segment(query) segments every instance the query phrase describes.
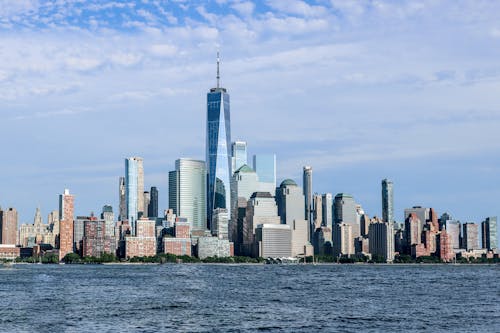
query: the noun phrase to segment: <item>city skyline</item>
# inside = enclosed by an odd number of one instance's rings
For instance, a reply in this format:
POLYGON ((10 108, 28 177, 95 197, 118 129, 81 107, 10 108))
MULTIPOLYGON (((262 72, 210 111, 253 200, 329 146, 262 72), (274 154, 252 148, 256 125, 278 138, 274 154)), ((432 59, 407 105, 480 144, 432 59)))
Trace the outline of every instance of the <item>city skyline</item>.
MULTIPOLYGON (((500 176, 498 97, 494 95, 500 71, 496 61, 500 28, 493 19, 500 5, 483 2, 402 4, 386 4, 385 9, 361 2, 353 9, 334 1, 291 2, 287 9, 278 1, 252 7, 241 2, 223 4, 211 3, 172 10, 171 23, 144 18, 148 13, 158 17, 161 11, 139 4, 127 10, 130 26, 106 19, 106 8, 78 16, 74 7, 68 5, 67 24, 54 20, 55 29, 34 16, 50 17, 59 7, 27 2, 7 2, 0 11, 5 48, 0 67, 0 106, 6 127, 0 135, 10 162, 2 165, 0 206, 17 208, 21 223, 31 222, 37 206, 41 206, 43 218, 57 207, 57 194, 68 187, 77 199, 75 215, 85 215, 109 203, 118 212, 117 180, 123 173, 123 159, 131 155, 144 157, 145 189, 155 185, 159 191, 159 210, 167 208, 168 170, 173 170, 175 159, 187 157, 204 159, 204 93, 214 82, 214 56, 217 48, 222 49, 223 85, 230 88, 232 97, 232 140, 247 141, 249 155, 277 153, 277 184, 288 177, 300 183, 303 165, 311 165, 314 170, 313 193, 351 193, 370 216, 381 216, 380 180, 387 177, 394 182, 394 209, 396 221, 403 221, 403 209, 417 205, 449 212, 455 220, 479 223, 487 216, 497 216, 500 176), (403 28, 408 38, 406 43, 390 23, 403 28), (436 30, 435 11, 447 18, 436 30), (238 43, 236 33, 246 34, 247 47, 238 43), (387 73, 373 69, 378 60, 387 73), (402 61, 395 66, 387 65, 395 57, 402 61), (108 47, 113 38, 117 43, 115 51, 108 47), (137 47, 124 47, 131 38, 137 47), (285 42, 272 47, 274 38, 285 42), (386 35, 388 41, 375 46, 386 35), (478 197, 475 207, 467 205, 478 197), (177 40, 172 32, 181 31, 177 40), (81 37, 82 46, 74 47, 81 37)), ((114 13, 123 14, 124 8, 111 8, 114 13)))

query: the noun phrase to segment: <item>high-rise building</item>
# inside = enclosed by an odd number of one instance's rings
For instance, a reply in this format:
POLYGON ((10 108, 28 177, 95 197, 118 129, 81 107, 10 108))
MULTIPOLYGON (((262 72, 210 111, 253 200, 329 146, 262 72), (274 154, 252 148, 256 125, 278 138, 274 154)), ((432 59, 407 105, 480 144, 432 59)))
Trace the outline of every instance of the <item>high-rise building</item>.
POLYGON ((233 173, 241 167, 248 164, 247 143, 244 141, 236 141, 232 143, 232 171, 233 173))
POLYGON ((323 206, 322 201, 322 195, 318 194, 314 194, 313 197, 313 214, 314 230, 318 229, 319 228, 323 225, 323 214, 322 210, 323 206))
POLYGON ((322 225, 331 228, 333 223, 333 197, 331 193, 327 193, 322 195, 322 225))
POLYGON ((142 216, 147 217, 148 217, 148 210, 151 198, 150 192, 149 191, 145 191, 143 192, 144 204, 144 211, 142 215, 142 216))
POLYGON ((247 202, 246 215, 243 226, 243 254, 251 256, 255 256, 258 249, 255 246, 255 230, 259 224, 281 224, 278 214, 276 202, 271 194, 267 192, 255 192, 247 202))
POLYGON ((158 191, 157 187, 151 187, 150 192, 150 201, 148 207, 148 216, 151 217, 158 217, 158 191))
POLYGON ((13 208, 9 208, 5 211, 0 209, 0 243, 3 244, 13 245, 17 245, 17 235, 18 217, 18 213, 16 209, 13 208))
POLYGON ((382 257, 386 261, 391 263, 394 259, 394 253, 395 249, 394 244, 394 230, 392 222, 376 222, 370 224, 369 229, 369 251, 373 256, 377 255, 382 257))
POLYGON ((259 192, 268 192, 274 194, 276 187, 276 154, 260 154, 253 156, 253 167, 258 176, 259 180, 259 192))
POLYGON ((312 185, 312 167, 308 166, 304 166, 303 169, 303 192, 305 200, 304 205, 305 215, 305 219, 308 220, 311 225, 312 225, 313 221, 312 210, 313 192, 312 185))
POLYGON ((74 244, 73 238, 74 200, 74 196, 70 194, 69 190, 65 189, 63 194, 59 195, 59 215, 60 225, 59 248, 59 260, 63 260, 63 259, 68 253, 72 253, 74 244))
POLYGON ((481 224, 482 234, 482 247, 486 249, 491 250, 498 249, 497 218, 496 216, 492 217, 487 217, 481 224))
POLYGON ((301 255, 307 255, 312 251, 310 242, 308 221, 304 219, 304 213, 303 208, 304 196, 300 187, 291 179, 286 179, 281 183, 279 188, 276 189, 276 197, 275 197, 278 208, 278 215, 280 216, 281 224, 289 225, 291 229, 291 234, 292 250, 291 255, 294 257, 301 255))
POLYGON ((126 195, 127 218, 131 227, 132 234, 135 236, 136 222, 140 214, 144 213, 144 182, 143 159, 139 157, 132 157, 125 160, 125 173, 126 195))
POLYGON ((127 219, 128 218, 127 213, 126 189, 125 178, 126 177, 120 177, 119 180, 119 215, 118 219, 119 221, 123 221, 127 219))
POLYGON ((113 209, 111 205, 105 205, 102 210, 101 217, 101 219, 105 221, 105 236, 109 237, 113 237, 115 236, 114 231, 114 216, 113 209))
POLYGON ((408 208, 404 210, 405 220, 410 214, 415 213, 418 218, 419 222, 418 231, 419 235, 421 235, 422 231, 423 231, 424 225, 430 218, 430 209, 428 208, 423 207, 419 206, 413 206, 412 208, 408 208))
POLYGON ((228 239, 228 210, 224 208, 218 208, 214 210, 213 215, 211 230, 212 235, 220 239, 228 239))
POLYGON ((470 223, 464 223, 463 226, 463 239, 462 237, 463 242, 462 247, 468 251, 471 250, 479 249, 478 234, 478 225, 474 223, 468 222, 470 223))
POLYGON ((341 223, 356 224, 358 220, 356 204, 353 197, 351 195, 344 193, 340 193, 335 196, 334 207, 334 223, 341 223))
POLYGON ((347 223, 335 223, 333 227, 333 253, 334 257, 345 256, 350 256, 355 254, 354 240, 357 236, 355 235, 360 233, 358 229, 356 233, 355 229, 360 227, 355 224, 347 223))
POLYGON ((94 219, 84 220, 84 233, 82 241, 82 256, 88 256, 99 257, 105 253, 111 254, 115 254, 116 250, 116 244, 114 236, 108 236, 107 224, 106 221, 94 219))
POLYGON ((445 227, 445 228, 447 232, 447 236, 449 239, 451 243, 452 249, 457 249, 461 248, 460 243, 461 245, 461 224, 459 221, 451 220, 446 220, 445 227))
POLYGON ((176 170, 169 173, 169 201, 170 205, 176 205, 173 207, 175 215, 180 216, 188 219, 191 224, 192 231, 203 231, 207 229, 206 210, 206 175, 205 162, 187 158, 177 159, 175 163, 176 170))
POLYGON ((384 222, 394 222, 394 215, 393 192, 393 182, 387 179, 383 179, 382 182, 382 217, 384 222))
MULTIPOLYGON (((217 87, 211 88, 207 96, 207 111, 206 146, 207 196, 207 208, 208 226, 210 227, 212 218, 213 210, 217 208, 225 208, 230 209, 230 187, 231 169, 232 165, 230 149, 231 145, 230 104, 230 97, 225 88, 220 87, 219 62, 219 57, 217 57, 217 87)), ((230 219, 230 211, 228 213, 230 219)))
POLYGON ((420 228, 421 222, 416 212, 412 212, 405 220, 405 252, 410 255, 412 246, 415 246, 421 244, 421 236, 422 232, 420 228))
POLYGON ((125 257, 128 258, 148 256, 154 256, 156 252, 155 222, 146 218, 141 218, 137 220, 137 232, 136 236, 125 236, 125 257))

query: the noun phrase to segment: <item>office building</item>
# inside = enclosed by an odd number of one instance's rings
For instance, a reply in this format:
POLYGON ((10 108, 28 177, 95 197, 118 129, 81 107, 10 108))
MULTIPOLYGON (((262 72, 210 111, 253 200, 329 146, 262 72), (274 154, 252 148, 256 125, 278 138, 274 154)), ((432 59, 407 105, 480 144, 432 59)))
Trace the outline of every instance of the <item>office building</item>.
POLYGON ((232 171, 233 173, 244 165, 248 165, 247 143, 244 141, 237 141, 233 142, 231 147, 232 159, 232 171))
POLYGON ((303 166, 303 192, 305 201, 304 202, 305 219, 312 225, 313 221, 312 210, 313 192, 312 183, 312 167, 308 166, 303 166))
POLYGON ((256 256, 258 252, 256 247, 255 238, 255 230, 259 224, 280 224, 280 218, 278 215, 276 202, 271 194, 267 192, 255 192, 247 202, 246 215, 243 226, 243 240, 242 249, 244 254, 248 256, 256 256))
POLYGON ((481 224, 482 247, 488 250, 493 250, 498 249, 497 218, 496 216, 494 217, 487 217, 481 224))
MULTIPOLYGON (((207 95, 207 116, 206 139, 206 161, 207 183, 207 195, 206 214, 209 228, 212 220, 213 209, 222 208, 230 209, 230 183, 232 162, 230 149, 231 145, 230 104, 230 97, 225 88, 220 87, 219 62, 219 57, 217 57, 217 84, 215 88, 211 88, 207 95)), ((230 220, 230 212, 228 212, 230 220)))
POLYGON ((216 237, 220 239, 228 239, 228 210, 224 208, 218 208, 214 210, 212 222, 211 231, 212 236, 216 237))
MULTIPOLYGON (((217 237, 199 237, 197 241, 198 258, 203 259, 210 257, 219 257, 219 258, 231 256, 231 245, 228 239, 221 239, 217 237)), ((215 221, 216 216, 215 214, 216 210, 214 210, 213 221, 215 221)))
POLYGON ((428 208, 423 207, 419 206, 413 206, 412 208, 408 208, 404 210, 404 213, 405 219, 413 213, 415 213, 418 218, 419 222, 418 231, 419 235, 422 233, 424 224, 430 219, 430 209, 428 208))
POLYGON ((292 255, 291 229, 289 225, 277 224, 269 224, 266 223, 257 225, 255 238, 258 251, 257 256, 265 258, 288 258, 292 255))
POLYGON ((159 195, 157 187, 151 187, 150 192, 150 201, 148 207, 148 216, 151 217, 158 217, 158 197, 159 195))
POLYGON ((74 243, 73 238, 74 200, 74 196, 70 194, 69 190, 65 189, 63 194, 59 195, 59 215, 60 225, 59 248, 59 260, 63 260, 66 255, 73 252, 74 243))
POLYGON ((349 257, 355 254, 354 240, 358 237, 359 233, 359 226, 355 224, 349 223, 341 223, 343 222, 334 224, 332 232, 333 234, 333 253, 334 257, 345 256, 349 257))
POLYGON ((274 194, 276 187, 276 154, 260 154, 253 156, 253 168, 257 174, 259 179, 259 191, 274 194))
POLYGON ((101 217, 101 219, 105 221, 106 226, 105 227, 105 236, 109 237, 113 237, 115 236, 114 227, 115 223, 114 222, 114 214, 113 209, 111 205, 105 205, 102 210, 101 217))
POLYGON ((127 207, 126 190, 125 177, 120 177, 119 180, 119 213, 118 220, 121 221, 127 220, 128 216, 127 215, 127 207))
POLYGON ((175 161, 175 171, 169 172, 169 204, 177 216, 181 216, 187 219, 191 224, 191 230, 196 231, 203 231, 207 229, 206 190, 206 175, 205 162, 203 161, 186 158, 182 158, 175 161))
POLYGON ((476 250, 480 248, 479 246, 478 237, 478 225, 474 223, 468 222, 470 223, 464 223, 462 227, 463 227, 463 231, 462 236, 463 234, 462 242, 463 240, 462 248, 466 249, 467 251, 472 250, 476 250))
POLYGON ((358 220, 356 204, 353 197, 351 195, 344 193, 340 193, 335 196, 334 205, 334 223, 341 223, 356 224, 358 220))
POLYGON ((314 194, 313 197, 313 214, 314 230, 318 229, 319 228, 323 225, 323 214, 322 210, 323 206, 322 201, 322 195, 318 194, 314 194))
POLYGON ((450 239, 451 245, 453 249, 460 249, 461 247, 461 224, 459 221, 451 220, 446 220, 445 224, 445 228, 447 232, 448 238, 450 239))
POLYGON ((17 245, 17 235, 18 217, 18 213, 16 209, 12 208, 8 208, 7 210, 0 210, 0 244, 17 245))
POLYGON ((436 239, 436 251, 439 258, 445 262, 451 262, 455 257, 455 253, 453 247, 452 241, 447 230, 443 229, 441 232, 437 234, 436 239))
POLYGON ((382 182, 382 218, 384 222, 394 222, 394 218, 393 187, 393 182, 385 178, 382 182))
POLYGON ((382 258, 387 262, 392 262, 394 259, 395 246, 394 245, 394 230, 392 222, 376 222, 369 225, 369 233, 368 237, 369 241, 369 251, 372 256, 378 256, 382 258))
POLYGON ((327 193, 322 195, 322 226, 330 227, 331 228, 333 224, 333 196, 331 193, 327 193))
POLYGON ((416 212, 412 212, 405 220, 405 230, 404 228, 405 236, 405 253, 410 255, 412 246, 416 245, 421 244, 421 233, 422 233, 420 228, 421 222, 416 212))
POLYGON ((126 195, 127 218, 131 226, 132 235, 135 235, 136 229, 136 222, 140 214, 142 216, 144 209, 144 178, 143 159, 139 157, 132 157, 125 160, 125 173, 126 195))
POLYGON ((150 192, 148 191, 144 191, 143 193, 144 207, 144 211, 141 216, 148 217, 148 211, 151 198, 150 192))
POLYGON ((176 218, 174 224, 174 237, 165 236, 163 239, 163 249, 164 253, 168 253, 180 256, 184 255, 191 256, 192 254, 191 235, 190 224, 188 220, 184 218, 176 218))

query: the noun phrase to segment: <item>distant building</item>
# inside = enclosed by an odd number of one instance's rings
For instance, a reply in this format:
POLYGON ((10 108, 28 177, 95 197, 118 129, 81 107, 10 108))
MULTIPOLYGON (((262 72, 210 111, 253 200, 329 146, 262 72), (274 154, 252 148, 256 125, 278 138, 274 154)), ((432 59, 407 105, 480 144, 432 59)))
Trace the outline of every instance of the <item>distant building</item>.
POLYGON ((148 207, 148 216, 151 217, 158 217, 158 197, 159 195, 157 187, 151 187, 150 192, 150 201, 148 207))
POLYGON ((149 217, 148 212, 149 205, 151 200, 151 195, 149 191, 145 191, 143 192, 144 208, 144 212, 140 215, 144 217, 149 217))
POLYGON ((289 225, 275 224, 268 224, 264 223, 257 226, 256 231, 255 238, 258 250, 258 256, 265 258, 271 257, 272 258, 287 258, 292 255, 291 240, 291 229, 289 225))
POLYGON ((447 232, 448 238, 450 239, 451 245, 453 249, 457 249, 461 248, 460 243, 461 245, 461 224, 459 221, 451 220, 446 220, 445 225, 445 229, 447 232))
POLYGON ((190 256, 192 255, 192 247, 190 235, 191 235, 190 223, 184 218, 176 218, 176 221, 174 225, 174 237, 170 237, 166 236, 163 239, 163 249, 164 253, 168 253, 173 254, 179 256, 185 255, 190 256))
POLYGON ((333 197, 331 193, 326 193, 322 195, 322 226, 330 227, 331 228, 333 224, 333 197))
POLYGON ((109 237, 113 237, 115 236, 114 227, 114 214, 113 209, 111 205, 105 205, 102 210, 101 217, 101 219, 105 221, 105 230, 106 234, 105 236, 109 237))
POLYGON ((137 221, 136 227, 137 231, 136 236, 125 236, 125 257, 128 258, 148 256, 152 256, 156 255, 156 248, 155 225, 155 221, 146 218, 142 218, 137 221))
POLYGON ((313 215, 314 229, 316 229, 320 228, 323 224, 323 214, 322 210, 323 208, 322 199, 322 195, 318 194, 314 194, 313 197, 313 215))
POLYGON ((419 235, 422 233, 424 224, 429 220, 430 216, 430 209, 419 206, 413 206, 415 207, 405 209, 404 211, 405 219, 407 219, 410 214, 415 213, 419 221, 418 229, 418 233, 419 235))
POLYGON ((493 250, 498 249, 498 245, 497 222, 497 216, 493 217, 487 217, 481 224, 481 231, 483 248, 485 248, 489 250, 493 250))
POLYGON ((280 218, 278 215, 276 203, 272 195, 266 192, 255 192, 247 202, 246 215, 243 227, 243 254, 250 256, 256 256, 258 251, 255 241, 255 231, 258 224, 280 224, 280 218))
POLYGON ((394 201, 393 194, 393 182, 387 179, 383 179, 382 182, 382 218, 384 222, 394 222, 394 206, 393 199, 394 201))
POLYGON ((340 193, 335 196, 334 207, 334 223, 338 224, 341 223, 356 224, 357 220, 357 213, 356 204, 353 197, 350 194, 340 193))
POLYGON ((228 210, 224 208, 216 208, 213 213, 211 231, 212 235, 220 239, 228 239, 228 210))
POLYGON ((276 154, 262 154, 258 155, 253 155, 253 167, 258 176, 259 180, 259 191, 264 192, 274 193, 276 186, 276 154))
POLYGON ((0 260, 14 260, 19 257, 20 257, 21 248, 13 244, 0 244, 0 260))
POLYGON ((84 221, 84 235, 82 241, 82 256, 88 256, 99 257, 105 253, 112 254, 116 254, 116 244, 114 236, 108 236, 106 230, 107 224, 105 220, 92 219, 84 221))
POLYGON ((468 251, 471 250, 476 250, 480 248, 479 246, 478 237, 478 225, 474 223, 466 223, 462 225, 463 229, 463 239, 462 237, 463 242, 462 247, 468 251))
POLYGON ((312 214, 313 206, 313 194, 312 173, 313 171, 311 166, 303 166, 303 192, 305 201, 304 202, 304 216, 311 226, 311 232, 312 230, 313 218, 312 214))
POLYGON ((232 155, 232 171, 233 173, 241 167, 248 164, 247 142, 243 141, 237 141, 233 142, 231 147, 232 155))
POLYGON ((369 229, 369 252, 374 256, 376 255, 382 257, 386 261, 391 263, 394 259, 394 253, 395 249, 394 242, 394 231, 392 222, 376 222, 370 224, 369 229))
POLYGON ((436 242, 437 254, 442 261, 448 262, 452 261, 455 257, 455 252, 454 252, 452 240, 447 230, 443 229, 437 236, 436 238, 436 242))
POLYGON ((23 247, 32 247, 37 244, 51 244, 54 248, 56 245, 56 234, 59 234, 59 227, 58 218, 56 218, 57 222, 52 220, 52 224, 43 224, 43 223, 39 207, 37 208, 35 213, 34 222, 33 224, 21 224, 19 231, 19 244, 23 247), (53 232, 54 223, 57 223, 57 233, 53 232))
POLYGON ((73 230, 74 208, 74 196, 70 194, 69 190, 65 189, 63 194, 59 196, 59 216, 60 221, 59 252, 59 260, 61 260, 69 253, 73 253, 73 230))
MULTIPOLYGON (((227 257, 231 256, 231 247, 230 243, 228 239, 221 239, 217 237, 199 237, 197 242, 198 256, 200 259, 204 259, 208 257, 227 257)), ((214 214, 213 219, 216 218, 214 214)))
POLYGON ((191 230, 202 231, 207 230, 206 189, 206 183, 207 179, 205 165, 204 161, 197 160, 186 158, 182 158, 175 161, 175 171, 169 173, 169 204, 177 216, 186 217, 191 224, 191 230))
POLYGON ((347 223, 336 223, 333 227, 333 254, 335 257, 344 256, 351 256, 355 254, 354 240, 359 234, 359 226, 355 224, 347 223), (358 230, 355 229, 358 228, 358 230))
POLYGON ((126 190, 125 177, 120 177, 119 180, 119 218, 118 216, 119 221, 123 221, 128 219, 127 211, 127 207, 126 190))
POLYGON ((17 237, 18 215, 18 211, 14 208, 9 208, 6 210, 0 210, 0 243, 3 244, 13 245, 17 245, 17 237))
POLYGON ((131 226, 132 235, 136 235, 136 222, 139 216, 143 214, 144 210, 144 176, 143 159, 139 157, 131 157, 126 159, 125 160, 125 174, 126 196, 127 218, 131 226))

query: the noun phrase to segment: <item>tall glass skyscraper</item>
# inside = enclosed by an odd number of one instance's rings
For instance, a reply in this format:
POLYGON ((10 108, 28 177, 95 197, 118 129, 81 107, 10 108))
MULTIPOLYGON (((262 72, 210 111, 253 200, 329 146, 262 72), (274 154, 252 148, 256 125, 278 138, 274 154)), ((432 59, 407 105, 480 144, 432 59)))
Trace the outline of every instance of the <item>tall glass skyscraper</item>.
POLYGON ((126 197, 127 218, 131 227, 132 233, 135 236, 136 228, 136 222, 138 218, 138 212, 143 212, 144 206, 143 186, 144 182, 143 163, 143 159, 139 157, 133 157, 125 159, 125 175, 126 197), (139 209, 142 204, 142 210, 139 209))
POLYGON ((387 179, 383 179, 382 182, 382 217, 384 222, 394 222, 394 217, 393 194, 393 182, 387 179))
POLYGON ((213 210, 217 208, 228 208, 228 219, 230 219, 230 194, 231 164, 231 155, 230 151, 231 145, 230 118, 230 97, 225 88, 220 87, 219 62, 219 57, 217 57, 217 84, 216 88, 211 88, 207 96, 207 121, 206 144, 207 193, 207 211, 208 227, 210 228, 213 210))
POLYGON ((259 191, 264 192, 268 192, 274 195, 276 190, 276 154, 260 154, 253 156, 253 167, 259 178, 259 191))
POLYGON ((248 164, 247 159, 248 155, 247 154, 247 143, 244 141, 236 141, 232 143, 232 171, 233 173, 237 171, 238 169, 244 165, 248 164))

